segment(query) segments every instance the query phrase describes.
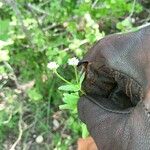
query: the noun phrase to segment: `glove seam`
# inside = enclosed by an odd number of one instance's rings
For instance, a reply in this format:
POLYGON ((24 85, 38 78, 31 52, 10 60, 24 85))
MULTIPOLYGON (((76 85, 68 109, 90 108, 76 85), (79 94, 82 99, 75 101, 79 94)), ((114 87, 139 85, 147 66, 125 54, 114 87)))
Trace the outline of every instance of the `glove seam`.
POLYGON ((105 107, 99 103, 94 99, 90 96, 86 95, 84 96, 86 97, 94 103, 103 109, 103 110, 108 111, 112 113, 113 113, 117 114, 115 113, 120 114, 130 114, 133 108, 129 108, 131 109, 123 112, 121 111, 119 111, 111 110, 105 107))

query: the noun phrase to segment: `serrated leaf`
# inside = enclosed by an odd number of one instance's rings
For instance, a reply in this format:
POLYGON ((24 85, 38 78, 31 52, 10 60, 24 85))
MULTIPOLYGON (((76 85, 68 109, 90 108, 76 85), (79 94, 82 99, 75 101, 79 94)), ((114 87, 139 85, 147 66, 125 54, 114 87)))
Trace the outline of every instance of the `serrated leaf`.
POLYGON ((80 90, 80 86, 78 85, 71 84, 69 85, 65 85, 61 86, 58 88, 59 90, 68 91, 74 91, 75 92, 80 90))
POLYGON ((70 94, 64 93, 66 94, 62 94, 64 95, 63 100, 66 104, 70 105, 72 108, 76 108, 77 102, 79 98, 80 97, 76 94, 72 94, 74 93, 70 94))

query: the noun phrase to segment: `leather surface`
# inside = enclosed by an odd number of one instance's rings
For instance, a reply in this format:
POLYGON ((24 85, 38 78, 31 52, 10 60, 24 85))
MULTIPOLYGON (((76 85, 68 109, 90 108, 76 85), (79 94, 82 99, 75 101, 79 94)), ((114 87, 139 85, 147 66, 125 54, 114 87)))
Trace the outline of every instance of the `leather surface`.
POLYGON ((108 36, 104 38, 99 41, 91 48, 83 59, 79 64, 85 67, 86 76, 82 86, 86 94, 80 98, 78 105, 78 109, 79 115, 82 121, 86 123, 89 130, 96 143, 98 148, 104 150, 150 150, 150 131, 149 110, 146 109, 144 103, 144 99, 146 92, 147 87, 149 87, 150 75, 150 25, 137 31, 123 34, 116 34, 108 36))

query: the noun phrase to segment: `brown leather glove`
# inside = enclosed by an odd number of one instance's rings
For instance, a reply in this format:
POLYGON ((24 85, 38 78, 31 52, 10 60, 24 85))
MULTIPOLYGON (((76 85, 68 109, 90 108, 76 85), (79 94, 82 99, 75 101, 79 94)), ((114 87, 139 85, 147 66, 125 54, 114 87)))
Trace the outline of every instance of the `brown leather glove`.
POLYGON ((99 149, 104 150, 150 150, 150 129, 149 112, 150 98, 149 94, 150 84, 150 26, 148 26, 139 30, 135 32, 123 34, 117 34, 106 37, 98 42, 87 54, 83 60, 78 65, 84 65, 85 69, 86 75, 85 79, 83 83, 83 88, 86 94, 80 98, 78 105, 78 109, 79 115, 82 121, 86 123, 89 131, 96 143, 99 149))

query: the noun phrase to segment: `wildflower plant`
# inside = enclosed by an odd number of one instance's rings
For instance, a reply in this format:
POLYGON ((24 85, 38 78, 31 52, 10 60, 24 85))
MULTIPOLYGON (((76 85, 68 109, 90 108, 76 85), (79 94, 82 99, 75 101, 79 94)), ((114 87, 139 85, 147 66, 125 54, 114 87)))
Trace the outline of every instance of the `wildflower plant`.
MULTIPOLYGON (((57 70, 59 66, 56 62, 49 62, 47 65, 48 69, 52 70, 55 75, 63 81, 66 83, 58 88, 61 92, 63 96, 62 99, 64 104, 63 104, 58 107, 62 110, 65 109, 69 110, 70 114, 71 114, 69 120, 68 118, 69 123, 71 119, 72 120, 74 119, 71 117, 75 116, 77 118, 77 103, 79 99, 79 93, 84 94, 84 93, 81 88, 81 85, 84 79, 85 74, 81 71, 77 71, 77 66, 79 62, 79 60, 75 57, 68 59, 68 65, 72 67, 73 67, 74 70, 75 80, 69 81, 63 77, 63 76, 59 74, 57 70)), ((88 134, 88 132, 85 124, 80 122, 78 119, 75 120, 78 120, 80 123, 78 125, 81 130, 82 134, 82 137, 86 137, 88 134)), ((70 125, 72 124, 71 122, 70 125)))

